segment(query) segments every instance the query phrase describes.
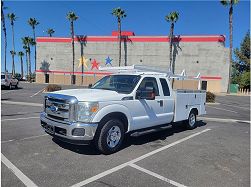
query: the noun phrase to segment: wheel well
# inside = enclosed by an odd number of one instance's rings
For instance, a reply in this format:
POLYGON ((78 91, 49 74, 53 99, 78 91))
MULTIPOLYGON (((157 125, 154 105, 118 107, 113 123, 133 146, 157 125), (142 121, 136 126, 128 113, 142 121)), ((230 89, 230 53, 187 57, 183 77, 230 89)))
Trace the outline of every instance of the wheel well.
POLYGON ((117 119, 119 120, 123 123, 125 130, 126 133, 128 129, 128 120, 125 114, 120 112, 112 112, 114 113, 110 113, 105 116, 104 116, 100 122, 102 124, 104 124, 111 119, 117 119))
POLYGON ((197 108, 193 108, 192 110, 191 108, 191 113, 193 110, 196 114, 197 116, 198 114, 198 109, 197 108))

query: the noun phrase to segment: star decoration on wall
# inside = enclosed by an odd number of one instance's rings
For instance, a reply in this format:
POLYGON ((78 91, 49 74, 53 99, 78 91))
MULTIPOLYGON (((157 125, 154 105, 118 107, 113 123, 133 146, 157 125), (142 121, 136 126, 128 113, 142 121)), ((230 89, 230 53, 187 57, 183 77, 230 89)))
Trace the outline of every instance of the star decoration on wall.
POLYGON ((79 63, 78 68, 82 66, 83 64, 87 70, 88 69, 87 62, 90 60, 88 59, 87 59, 83 56, 81 56, 80 60, 79 58, 79 63))
POLYGON ((91 69, 93 70, 95 67, 98 71, 99 67, 98 67, 100 63, 97 62, 95 58, 92 62, 92 66, 91 69))
POLYGON ((105 60, 106 60, 105 65, 106 65, 110 64, 112 67, 112 63, 111 63, 113 59, 110 59, 109 55, 105 60))

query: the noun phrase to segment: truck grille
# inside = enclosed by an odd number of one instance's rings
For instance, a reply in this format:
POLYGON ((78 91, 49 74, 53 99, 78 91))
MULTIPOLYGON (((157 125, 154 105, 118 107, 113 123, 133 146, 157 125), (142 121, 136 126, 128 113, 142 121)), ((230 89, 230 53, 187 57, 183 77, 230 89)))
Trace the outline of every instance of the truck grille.
POLYGON ((75 112, 77 100, 75 97, 61 95, 59 94, 47 94, 49 95, 45 96, 44 108, 44 112, 46 113, 48 117, 54 120, 61 121, 67 121, 67 122, 71 121, 75 121, 76 111, 75 112))

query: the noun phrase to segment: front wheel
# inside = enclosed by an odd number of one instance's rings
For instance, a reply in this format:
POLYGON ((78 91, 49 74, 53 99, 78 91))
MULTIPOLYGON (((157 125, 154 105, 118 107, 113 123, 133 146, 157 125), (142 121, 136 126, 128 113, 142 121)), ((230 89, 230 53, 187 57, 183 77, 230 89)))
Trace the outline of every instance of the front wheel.
POLYGON ((13 89, 12 88, 12 84, 10 82, 9 86, 9 90, 13 89))
POLYGON ((119 120, 115 119, 110 119, 112 120, 107 121, 104 125, 99 132, 99 134, 96 141, 96 145, 99 151, 103 153, 104 154, 111 154, 118 151, 122 144, 122 140, 123 142, 125 132, 123 123, 119 120))
POLYGON ((18 89, 18 82, 15 86, 15 89, 18 89))
POLYGON ((193 110, 192 110, 189 115, 188 119, 186 121, 186 125, 188 129, 194 129, 196 126, 196 112, 193 110))

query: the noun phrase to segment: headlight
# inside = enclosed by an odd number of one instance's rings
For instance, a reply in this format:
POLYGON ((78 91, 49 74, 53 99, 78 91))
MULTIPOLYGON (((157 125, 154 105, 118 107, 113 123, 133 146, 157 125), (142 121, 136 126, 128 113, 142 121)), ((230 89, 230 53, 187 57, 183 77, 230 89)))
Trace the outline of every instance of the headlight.
POLYGON ((95 113, 97 112, 99 107, 98 102, 79 102, 78 105, 78 121, 85 122, 89 122, 91 120, 91 116, 95 113))

